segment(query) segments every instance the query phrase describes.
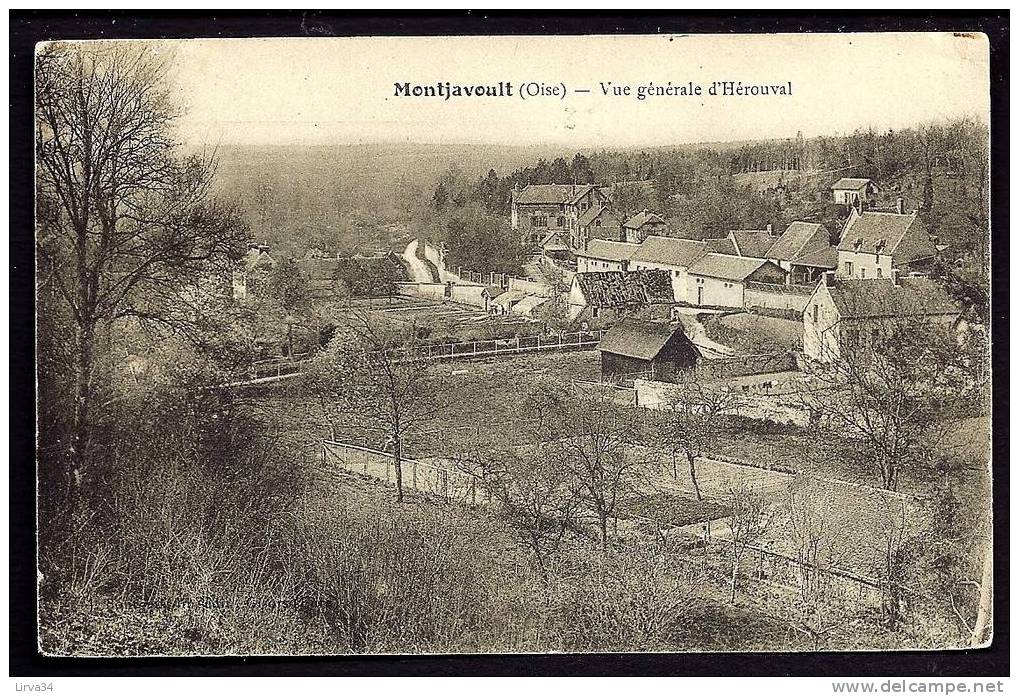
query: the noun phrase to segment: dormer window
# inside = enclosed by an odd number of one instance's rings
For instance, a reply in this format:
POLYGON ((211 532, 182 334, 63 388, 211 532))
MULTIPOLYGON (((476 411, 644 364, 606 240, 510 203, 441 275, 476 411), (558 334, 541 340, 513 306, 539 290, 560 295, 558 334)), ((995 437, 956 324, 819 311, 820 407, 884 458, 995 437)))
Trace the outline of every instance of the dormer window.
POLYGON ((858 251, 862 246, 863 241, 862 238, 857 237, 853 244, 854 250, 858 251))

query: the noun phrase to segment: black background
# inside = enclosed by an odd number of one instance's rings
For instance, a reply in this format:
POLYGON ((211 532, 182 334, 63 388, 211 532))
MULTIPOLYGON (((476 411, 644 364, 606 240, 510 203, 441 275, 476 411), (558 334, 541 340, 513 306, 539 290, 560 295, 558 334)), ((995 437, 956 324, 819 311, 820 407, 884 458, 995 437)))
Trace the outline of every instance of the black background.
POLYGON ((10 676, 305 675, 644 675, 786 676, 1007 676, 1009 672, 1008 350, 1008 125, 1009 13, 897 13, 893 15, 834 13, 559 14, 484 12, 433 13, 225 12, 218 13, 101 11, 87 12, 10 11, 10 267, 11 405, 10 436, 10 676), (32 63, 35 42, 50 39, 201 38, 207 37, 524 34, 760 33, 764 32, 948 31, 985 32, 990 40, 991 78, 992 311, 994 426, 994 639, 991 648, 965 651, 840 653, 634 654, 292 658, 50 658, 38 654, 36 639, 35 505, 34 294, 32 63))

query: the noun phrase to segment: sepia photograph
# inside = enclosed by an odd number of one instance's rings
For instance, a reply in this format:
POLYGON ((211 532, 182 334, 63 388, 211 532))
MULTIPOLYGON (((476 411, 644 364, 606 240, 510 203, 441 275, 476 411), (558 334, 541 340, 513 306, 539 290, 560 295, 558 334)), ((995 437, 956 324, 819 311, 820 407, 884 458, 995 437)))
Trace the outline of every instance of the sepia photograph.
POLYGON ((943 651, 986 648, 995 642, 992 492, 990 57, 987 35, 962 32, 777 33, 48 40, 34 45, 33 86, 37 647, 49 657, 438 655, 943 651))

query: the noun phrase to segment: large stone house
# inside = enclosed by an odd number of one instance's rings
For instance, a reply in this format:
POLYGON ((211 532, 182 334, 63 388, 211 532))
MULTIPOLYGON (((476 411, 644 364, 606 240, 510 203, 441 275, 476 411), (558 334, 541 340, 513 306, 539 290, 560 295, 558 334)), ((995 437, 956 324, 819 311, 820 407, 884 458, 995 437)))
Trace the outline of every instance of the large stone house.
POLYGON ((936 253, 935 245, 925 225, 916 212, 904 214, 900 203, 898 212, 867 211, 860 213, 854 208, 850 213, 837 248, 838 256, 838 273, 841 277, 859 279, 890 278, 893 267, 904 272, 924 269, 933 259, 936 253))
POLYGON ((557 184, 540 185, 531 184, 520 190, 514 188, 511 201, 511 228, 520 231, 523 243, 537 247, 554 232, 560 240, 567 241, 572 239, 579 218, 591 208, 608 202, 608 198, 599 186, 591 185, 557 184))
POLYGON ((808 299, 803 314, 803 351, 808 358, 823 362, 836 362, 846 351, 863 347, 907 322, 916 321, 952 327, 960 320, 962 309, 935 281, 922 277, 900 277, 894 268, 889 278, 864 280, 837 278, 834 273, 827 273, 808 299))

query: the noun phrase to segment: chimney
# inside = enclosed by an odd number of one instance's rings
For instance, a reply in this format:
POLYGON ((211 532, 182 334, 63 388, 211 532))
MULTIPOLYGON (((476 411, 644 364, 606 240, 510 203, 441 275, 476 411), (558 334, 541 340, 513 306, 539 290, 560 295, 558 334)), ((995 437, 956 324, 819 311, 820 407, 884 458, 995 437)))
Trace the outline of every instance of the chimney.
POLYGON ((900 276, 899 269, 893 268, 891 271, 891 279, 894 286, 900 286, 900 276))
POLYGON ((896 198, 896 210, 897 214, 904 214, 904 200, 901 196, 896 198))
POLYGON ((769 236, 773 234, 773 225, 769 222, 766 226, 766 230, 769 236))
POLYGON ((835 283, 835 271, 825 271, 823 277, 824 283, 826 287, 834 287, 835 283))

